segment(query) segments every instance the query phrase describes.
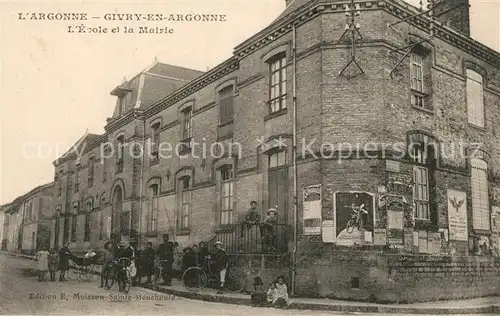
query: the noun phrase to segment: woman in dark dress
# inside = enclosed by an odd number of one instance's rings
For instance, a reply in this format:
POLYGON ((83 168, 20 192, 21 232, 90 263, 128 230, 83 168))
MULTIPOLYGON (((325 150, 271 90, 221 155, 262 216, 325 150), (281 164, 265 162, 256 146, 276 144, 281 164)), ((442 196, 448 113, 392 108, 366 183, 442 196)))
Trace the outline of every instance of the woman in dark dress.
POLYGON ((66 271, 69 269, 69 260, 72 254, 71 253, 68 247, 68 242, 64 242, 62 247, 59 252, 59 266, 60 274, 59 281, 66 281, 65 276, 66 271))

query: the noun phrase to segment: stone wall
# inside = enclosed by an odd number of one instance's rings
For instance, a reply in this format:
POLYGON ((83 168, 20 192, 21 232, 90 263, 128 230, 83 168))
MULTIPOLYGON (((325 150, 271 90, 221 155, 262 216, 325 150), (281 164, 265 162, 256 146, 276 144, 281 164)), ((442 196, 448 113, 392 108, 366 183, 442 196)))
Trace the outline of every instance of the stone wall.
POLYGON ((298 255, 296 292, 299 296, 314 297, 322 297, 351 300, 407 303, 421 301, 429 301, 481 297, 500 294, 500 259, 491 257, 414 256, 393 255, 386 253, 365 252, 352 250, 348 252, 333 252, 325 254, 316 254, 298 255))

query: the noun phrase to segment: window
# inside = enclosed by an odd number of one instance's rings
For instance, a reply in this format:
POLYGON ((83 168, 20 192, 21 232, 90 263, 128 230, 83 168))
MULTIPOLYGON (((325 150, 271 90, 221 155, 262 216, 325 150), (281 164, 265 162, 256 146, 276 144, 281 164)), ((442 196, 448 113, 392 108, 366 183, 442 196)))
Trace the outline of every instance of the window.
POLYGON ((89 201, 89 203, 87 203, 87 211, 85 214, 85 224, 84 237, 84 241, 90 241, 91 223, 91 219, 92 205, 89 201))
POLYGON ((468 118, 468 122, 473 125, 480 127, 484 127, 484 108, 483 85, 483 79, 480 74, 469 69, 467 69, 466 72, 467 77, 466 88, 467 104, 468 118))
POLYGON ((480 230, 490 230, 490 220, 488 184, 487 169, 487 163, 481 159, 471 159, 471 182, 472 200, 473 222, 473 228, 480 230))
POLYGON ((160 124, 159 122, 151 126, 151 153, 152 157, 151 158, 153 161, 157 161, 159 158, 158 148, 159 144, 160 130, 160 124))
POLYGON ((179 151, 181 154, 184 153, 188 152, 191 148, 192 126, 192 108, 188 107, 181 112, 181 121, 182 119, 181 126, 182 130, 181 131, 181 146, 179 151))
POLYGON ((410 80, 412 93, 411 96, 411 104, 416 107, 421 108, 425 108, 424 97, 424 59, 422 55, 413 52, 410 56, 410 80))
POLYGON ((102 172, 102 180, 104 184, 107 180, 107 160, 108 159, 104 158, 102 160, 103 171, 102 172))
POLYGON ((224 88, 219 91, 219 124, 224 125, 232 122, 233 120, 234 95, 233 88, 233 84, 229 86, 224 88))
POLYGON ((181 191, 181 205, 180 224, 180 228, 183 229, 188 229, 189 227, 189 218, 191 203, 191 199, 190 182, 190 178, 186 176, 180 179, 181 191))
POLYGON ((88 162, 88 187, 92 187, 93 186, 94 172, 94 159, 92 158, 90 158, 88 162))
POLYGON ((413 178, 414 184, 413 188, 414 206, 414 215, 416 219, 426 220, 430 220, 429 203, 429 176, 427 167, 418 166, 414 166, 414 174, 413 178))
POLYGON ((268 208, 274 207, 278 209, 278 214, 286 214, 286 212, 282 212, 287 209, 288 189, 288 168, 286 168, 286 151, 281 151, 270 154, 268 158, 269 162, 268 179, 268 208))
POLYGON ((73 214, 72 216, 71 223, 72 224, 71 231, 71 240, 72 242, 76 242, 76 238, 77 220, 77 214, 73 214))
POLYGON ((62 183, 60 183, 59 185, 58 183, 57 192, 57 194, 59 198, 62 194, 62 183))
POLYGON ((286 54, 281 54, 269 62, 270 72, 270 87, 269 98, 270 112, 273 113, 287 108, 286 101, 286 54))
POLYGON ((157 230, 158 218, 158 204, 159 186, 156 184, 150 186, 151 207, 149 211, 148 222, 148 232, 156 232, 157 230))
POLYGON ((79 173, 77 169, 75 172, 75 179, 74 188, 74 192, 78 192, 79 190, 79 173))
POLYGON ((126 109, 127 94, 123 96, 118 98, 118 110, 120 115, 124 113, 125 113, 126 109))
POLYGON ((228 225, 233 223, 233 192, 234 187, 233 182, 233 169, 232 165, 227 165, 220 167, 220 171, 221 199, 221 206, 220 225, 228 225))
POLYGON ((269 168, 273 168, 282 166, 286 164, 286 155, 285 151, 280 151, 269 155, 268 158, 269 168))
POLYGON ((130 213, 127 211, 123 212, 121 212, 120 216, 120 220, 121 234, 125 236, 128 236, 130 232, 130 213))
POLYGON ((190 107, 182 111, 182 140, 186 140, 191 138, 191 134, 192 130, 191 129, 191 125, 192 111, 190 107))
POLYGON ((69 240, 69 229, 70 231, 69 220, 70 220, 69 215, 65 215, 64 218, 63 238, 63 242, 68 242, 69 240))
POLYGON ((125 148, 124 143, 124 136, 121 136, 117 138, 118 144, 118 150, 116 166, 116 173, 121 173, 123 170, 124 152, 125 148))

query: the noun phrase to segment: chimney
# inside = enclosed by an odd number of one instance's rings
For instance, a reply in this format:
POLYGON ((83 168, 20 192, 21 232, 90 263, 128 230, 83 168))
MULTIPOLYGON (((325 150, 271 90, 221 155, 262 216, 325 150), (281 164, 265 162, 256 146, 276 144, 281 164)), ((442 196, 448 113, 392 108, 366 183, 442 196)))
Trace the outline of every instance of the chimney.
POLYGON ((439 20, 444 24, 470 37, 470 18, 469 11, 470 5, 469 0, 436 0, 436 8, 434 12, 435 17, 439 20))

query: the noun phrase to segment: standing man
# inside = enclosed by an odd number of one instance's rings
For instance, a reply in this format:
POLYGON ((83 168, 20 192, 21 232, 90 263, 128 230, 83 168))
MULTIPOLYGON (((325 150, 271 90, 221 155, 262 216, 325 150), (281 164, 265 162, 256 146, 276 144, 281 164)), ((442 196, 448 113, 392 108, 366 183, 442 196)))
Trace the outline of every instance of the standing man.
POLYGON ((142 252, 141 257, 141 262, 142 272, 141 277, 143 276, 147 276, 147 283, 152 283, 151 276, 153 275, 154 271, 154 265, 155 255, 156 257, 155 251, 152 246, 152 242, 147 242, 147 248, 142 252))
POLYGON ((172 274, 172 267, 174 259, 174 244, 169 241, 169 234, 163 234, 163 243, 160 244, 157 253, 159 259, 163 261, 162 263, 163 267, 162 272, 163 285, 171 286, 172 274))
POLYGON ((250 205, 250 209, 248 211, 244 221, 241 223, 240 230, 240 238, 243 238, 245 229, 248 230, 252 228, 252 226, 256 225, 260 227, 260 221, 261 219, 259 214, 257 211, 257 202, 255 201, 251 201, 250 205))

